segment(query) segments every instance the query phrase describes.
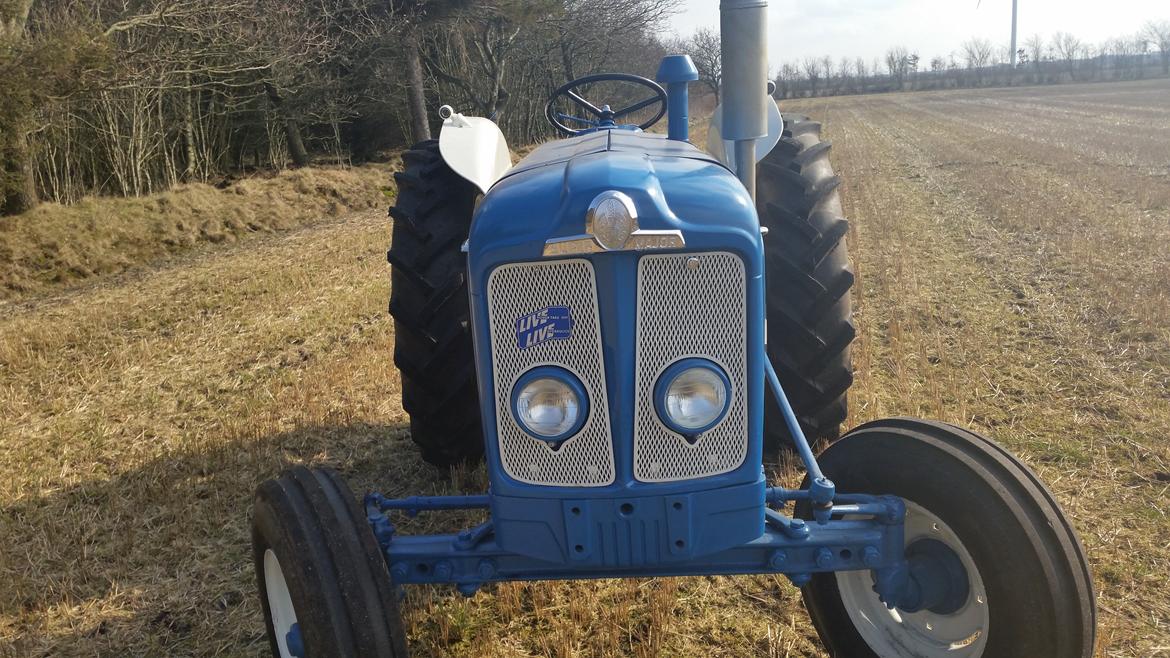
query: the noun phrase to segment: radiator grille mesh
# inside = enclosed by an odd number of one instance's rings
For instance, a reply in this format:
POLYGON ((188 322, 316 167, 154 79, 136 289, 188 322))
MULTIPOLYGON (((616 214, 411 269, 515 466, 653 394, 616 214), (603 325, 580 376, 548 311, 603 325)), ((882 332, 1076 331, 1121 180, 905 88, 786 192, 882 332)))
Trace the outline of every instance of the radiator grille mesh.
POLYGON ((616 478, 606 390, 596 284, 592 264, 586 260, 572 259, 499 266, 488 280, 488 306, 491 335, 498 440, 503 469, 511 478, 530 484, 589 487, 609 485, 616 478), (554 450, 545 442, 533 438, 523 431, 513 416, 510 401, 513 384, 525 372, 539 365, 558 365, 575 374, 585 387, 590 399, 589 415, 580 432, 554 450), (515 325, 518 319, 545 308, 564 306, 571 310, 574 325, 570 337, 520 349, 515 325))
POLYGON ((639 260, 634 439, 634 477, 643 482, 667 482, 709 476, 732 471, 744 462, 748 444, 748 417, 746 401, 746 342, 747 322, 745 265, 732 253, 714 252, 645 256, 639 260), (694 445, 662 424, 653 408, 653 388, 660 373, 672 363, 687 356, 711 359, 725 369, 732 384, 730 409, 721 423, 699 437, 694 445), (687 266, 691 258, 697 259, 698 267, 687 266))

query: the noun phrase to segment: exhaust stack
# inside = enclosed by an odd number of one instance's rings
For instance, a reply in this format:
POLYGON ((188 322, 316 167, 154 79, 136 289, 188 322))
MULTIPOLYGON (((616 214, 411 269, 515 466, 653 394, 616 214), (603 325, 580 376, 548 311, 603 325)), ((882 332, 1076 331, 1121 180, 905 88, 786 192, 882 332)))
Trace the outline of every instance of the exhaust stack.
POLYGON ((768 135, 767 94, 767 0, 721 0, 721 39, 723 119, 721 129, 723 138, 734 142, 734 154, 728 154, 735 165, 738 178, 755 198, 756 140, 768 135))

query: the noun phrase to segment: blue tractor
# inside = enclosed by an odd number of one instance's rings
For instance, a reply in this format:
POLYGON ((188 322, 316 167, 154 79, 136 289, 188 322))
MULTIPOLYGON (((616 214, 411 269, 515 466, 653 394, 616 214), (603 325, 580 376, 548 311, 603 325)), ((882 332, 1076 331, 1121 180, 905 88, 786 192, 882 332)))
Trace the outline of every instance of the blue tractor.
POLYGON ((491 486, 484 495, 391 499, 373 492, 359 502, 335 472, 297 467, 258 487, 253 512, 254 558, 273 656, 406 657, 408 649, 398 607, 401 586, 450 584, 466 595, 500 581, 784 573, 798 587, 829 654, 840 657, 1086 658, 1095 648, 1095 606, 1090 572, 1074 530, 1047 489, 1027 467, 989 439, 950 425, 908 418, 881 420, 853 429, 815 457, 808 437, 836 439, 850 382, 850 273, 843 240, 847 231, 818 124, 801 117, 781 118, 766 89, 766 1, 722 0, 723 94, 706 153, 688 143, 687 84, 697 77, 688 57, 667 57, 655 81, 621 73, 572 80, 552 94, 546 118, 568 138, 543 145, 515 165, 495 123, 444 109, 441 139, 420 144, 404 156, 391 250, 396 353, 414 439, 428 461, 442 465, 483 457, 491 486), (454 534, 412 536, 396 533, 391 516, 452 509, 489 509, 490 521, 454 534), (761 466, 764 451, 782 441, 794 450, 808 474, 798 489, 770 485, 761 466), (595 98, 605 83, 643 92, 595 98), (665 115, 670 119, 666 136, 644 132, 665 115))

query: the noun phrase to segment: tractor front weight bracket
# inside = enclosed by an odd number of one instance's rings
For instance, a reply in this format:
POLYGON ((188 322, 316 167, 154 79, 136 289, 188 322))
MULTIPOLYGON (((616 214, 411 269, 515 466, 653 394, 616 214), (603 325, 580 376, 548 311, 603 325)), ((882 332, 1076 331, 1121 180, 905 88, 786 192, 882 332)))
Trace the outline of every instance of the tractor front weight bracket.
MULTIPOLYGON (((797 587, 805 585, 814 573, 870 569, 883 600, 896 601, 908 587, 910 577, 903 554, 903 518, 906 510, 900 498, 885 496, 839 495, 839 503, 828 508, 825 521, 807 522, 767 509, 764 535, 742 545, 712 554, 638 564, 602 554, 552 563, 504 549, 497 543, 491 521, 453 534, 412 536, 398 534, 385 513, 394 509, 414 514, 426 511, 484 508, 487 496, 457 496, 390 499, 374 492, 365 498, 367 517, 396 585, 429 584, 453 584, 463 595, 471 596, 483 585, 491 582, 703 575, 785 574, 797 587)), ((768 488, 766 501, 772 505, 809 499, 811 491, 768 488)))

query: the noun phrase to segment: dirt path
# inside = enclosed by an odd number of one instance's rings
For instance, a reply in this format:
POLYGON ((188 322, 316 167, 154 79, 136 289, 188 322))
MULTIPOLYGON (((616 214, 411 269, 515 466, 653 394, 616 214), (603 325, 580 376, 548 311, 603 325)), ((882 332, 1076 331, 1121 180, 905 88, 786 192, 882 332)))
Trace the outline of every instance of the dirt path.
MULTIPOLYGON (((53 298, 0 309, 0 655, 263 655, 266 650, 254 595, 246 524, 251 490, 290 462, 324 463, 340 468, 358 491, 374 486, 393 494, 483 490, 483 472, 441 474, 420 462, 407 436, 391 354, 393 331, 386 314, 388 222, 375 211, 196 255, 145 275, 113 279, 53 298)), ((802 104, 800 109, 824 119, 844 186, 858 276, 859 340, 853 422, 901 413, 936 417, 985 430, 1019 452, 1052 486, 1084 537, 1101 590, 1102 656, 1142 658, 1170 654, 1170 610, 1164 597, 1170 557, 1170 398, 1168 173, 1154 152, 1170 141, 1165 129, 1135 130, 1165 108, 1166 88, 1148 84, 1010 91, 984 98, 968 93, 874 97, 802 104), (1086 126, 1068 118, 1108 117, 1086 126)), ((501 585, 468 600, 445 590, 412 589, 405 612, 418 656, 821 656, 796 591, 778 577, 501 585)), ((438 528, 423 518, 406 530, 438 528)))

